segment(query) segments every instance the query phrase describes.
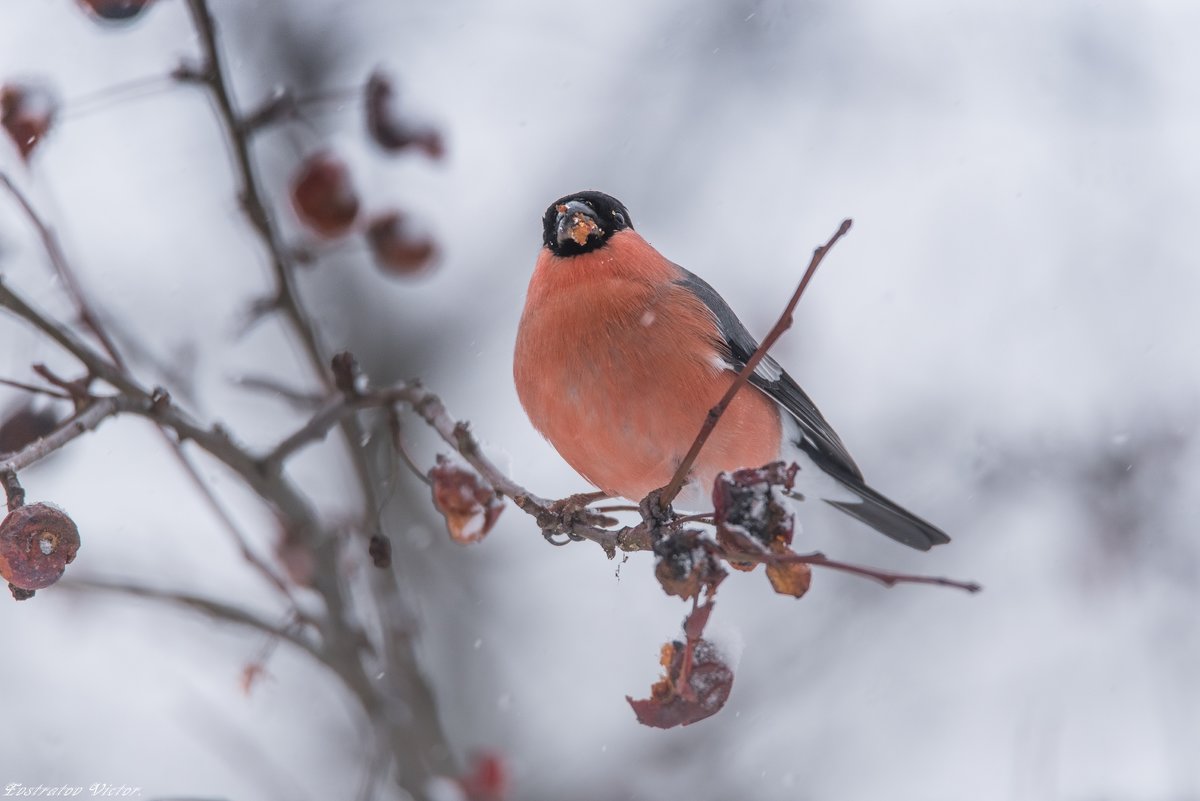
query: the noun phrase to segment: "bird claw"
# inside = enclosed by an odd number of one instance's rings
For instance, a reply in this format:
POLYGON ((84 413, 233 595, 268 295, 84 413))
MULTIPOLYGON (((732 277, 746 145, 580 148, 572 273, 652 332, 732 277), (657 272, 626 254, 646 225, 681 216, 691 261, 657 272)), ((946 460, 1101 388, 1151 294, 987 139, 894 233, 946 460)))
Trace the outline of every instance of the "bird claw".
POLYGON ((662 502, 662 489, 654 489, 639 503, 639 510, 646 525, 653 531, 660 529, 675 518, 675 512, 669 503, 664 506, 662 502))
POLYGON ((619 523, 616 519, 587 508, 588 504, 608 497, 604 492, 580 493, 549 503, 546 508, 546 520, 539 521, 543 529, 543 534, 547 541, 556 546, 564 545, 572 541, 581 541, 586 538, 574 533, 571 529, 577 525, 600 528, 607 528, 619 523), (554 539, 558 535, 563 535, 565 539, 554 539))

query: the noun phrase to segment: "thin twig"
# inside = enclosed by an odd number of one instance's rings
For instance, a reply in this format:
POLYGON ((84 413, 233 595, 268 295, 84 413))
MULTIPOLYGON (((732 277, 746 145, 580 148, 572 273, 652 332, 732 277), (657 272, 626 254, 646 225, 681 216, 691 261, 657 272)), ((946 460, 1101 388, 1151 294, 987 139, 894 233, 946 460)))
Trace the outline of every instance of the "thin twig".
POLYGON ((260 392, 278 397, 299 409, 310 410, 323 404, 323 399, 321 395, 296 389, 268 377, 262 376, 241 376, 233 379, 233 383, 237 386, 247 390, 260 392))
POLYGON ((678 525, 692 522, 696 522, 712 524, 714 521, 714 514, 713 512, 695 514, 674 518, 671 522, 672 525, 678 525))
POLYGON ((56 429, 45 436, 35 440, 0 463, 0 473, 10 472, 14 473, 38 461, 82 435, 95 429, 100 423, 122 411, 129 411, 128 404, 122 396, 108 396, 98 398, 76 415, 60 424, 56 429))
POLYGON ((296 622, 283 626, 277 626, 241 608, 210 598, 175 590, 166 590, 121 582, 91 579, 68 578, 60 581, 57 586, 67 590, 104 592, 163 602, 184 607, 216 619, 252 629, 287 642, 307 652, 323 662, 324 658, 317 643, 298 633, 296 622))
POLYGON ((432 481, 426 472, 422 470, 410 453, 404 441, 403 432, 400 416, 396 406, 387 406, 387 420, 392 439, 392 446, 413 475, 427 485, 432 486, 432 481))
POLYGON ((38 233, 56 274, 79 313, 82 324, 95 336, 118 367, 124 368, 124 364, 114 343, 103 329, 98 317, 87 301, 86 297, 74 273, 69 267, 66 256, 55 233, 38 214, 26 196, 5 173, 0 173, 0 182, 15 199, 29 221, 38 233))
POLYGON ((235 443, 228 433, 220 427, 205 427, 173 403, 165 393, 147 391, 126 373, 100 355, 69 329, 54 321, 34 308, 0 279, 0 306, 23 318, 78 359, 90 372, 118 389, 121 394, 113 397, 110 402, 119 404, 119 411, 140 415, 172 430, 180 440, 190 439, 236 472, 252 489, 269 502, 300 531, 307 532, 306 536, 318 537, 319 526, 307 499, 295 486, 278 475, 271 476, 264 473, 258 461, 235 443))
MULTIPOLYGON (((432 772, 452 773, 455 769, 452 752, 438 716, 431 687, 419 666, 409 636, 398 628, 404 605, 393 571, 372 571, 372 591, 381 610, 379 631, 394 680, 386 685, 370 681, 357 655, 360 645, 356 640, 357 628, 344 624, 350 622, 335 570, 318 571, 318 580, 327 582, 324 593, 331 630, 342 641, 330 643, 330 653, 338 655, 340 677, 356 695, 368 717, 385 720, 391 739, 393 757, 413 789, 421 788, 432 772)), ((290 325, 323 389, 334 390, 326 356, 318 337, 316 327, 298 292, 293 254, 283 242, 272 217, 250 153, 251 130, 247 128, 235 102, 217 36, 217 27, 207 0, 186 0, 203 56, 203 64, 197 75, 215 100, 218 117, 233 153, 242 209, 263 242, 275 279, 276 305, 290 325)), ((369 534, 380 534, 379 510, 383 507, 362 444, 365 432, 356 416, 348 413, 337 421, 363 496, 363 524, 369 534)), ((337 563, 336 555, 326 549, 318 552, 331 567, 337 563)), ((281 474, 266 473, 272 480, 281 481, 281 474)))
POLYGON ((314 372, 328 386, 329 382, 323 350, 317 340, 316 329, 298 294, 288 248, 284 244, 268 209, 251 154, 249 137, 233 97, 223 56, 217 40, 216 23, 205 0, 187 0, 187 6, 200 39, 204 62, 200 75, 216 103, 218 116, 233 152, 240 187, 238 195, 246 216, 264 243, 276 283, 276 298, 279 308, 292 324, 293 331, 300 340, 314 372))
POLYGON ((67 99, 63 104, 63 119, 78 118, 102 109, 108 104, 138 99, 156 94, 172 88, 176 83, 174 76, 161 74, 133 79, 125 82, 111 85, 97 91, 67 99))
POLYGON ((65 400, 72 400, 72 397, 68 393, 34 385, 10 379, 0 378, 0 385, 7 386, 33 394, 38 394, 65 400))
POLYGON ((15 471, 7 470, 0 470, 0 483, 6 496, 8 512, 12 512, 24 505, 26 494, 24 489, 20 483, 17 475, 15 471))
POLYGON ((329 400, 299 429, 287 437, 260 459, 264 469, 270 471, 279 471, 289 457, 307 445, 321 441, 329 431, 359 406, 355 399, 350 399, 339 395, 329 400))
MULTIPOLYGON (((0 178, 20 204, 30 222, 41 234, 43 244, 57 273, 80 317, 104 347, 119 372, 128 372, 115 345, 99 321, 100 317, 91 305, 73 268, 49 227, 26 197, 1 173, 0 178)), ((159 428, 160 433, 192 483, 229 532, 245 558, 268 582, 285 596, 299 615, 299 609, 286 583, 249 548, 246 539, 182 449, 182 443, 168 436, 164 430, 159 428)), ((79 392, 86 392, 80 384, 60 381, 42 365, 35 365, 35 370, 52 382, 79 392)), ((63 446, 68 440, 50 442, 51 451, 63 446)), ((77 435, 96 426, 102 417, 85 429, 78 429, 77 435)), ((34 462, 46 454, 33 454, 34 462)), ((71 420, 63 426, 74 425, 71 420)), ((69 398, 76 399, 73 395, 64 395, 69 398)), ((113 409, 110 414, 123 409, 113 409)))
POLYGON ((274 568, 264 560, 250 547, 249 539, 234 520, 232 516, 222 503, 180 443, 172 443, 176 445, 174 452, 186 474, 211 510, 230 535, 245 561, 251 565, 268 583, 287 599, 295 615, 300 619, 307 620, 289 586, 274 568))
POLYGON ((852 224, 851 219, 846 219, 826 243, 815 250, 805 273, 784 311, 772 329, 757 347, 716 406, 709 410, 705 420, 691 447, 679 465, 671 480, 659 493, 658 502, 665 509, 681 490, 700 451, 736 395, 746 384, 758 365, 777 340, 793 323, 793 312, 813 275, 827 253, 839 239, 849 231, 852 224))
MULTIPOLYGON (((327 391, 334 389, 325 352, 319 340, 316 327, 299 293, 293 255, 283 241, 272 215, 251 154, 252 131, 246 128, 234 98, 226 64, 218 41, 217 26, 207 0, 185 0, 200 43, 203 64, 200 70, 186 76, 206 87, 215 101, 218 120, 233 153, 239 198, 243 212, 261 240, 274 276, 275 290, 272 306, 282 312, 292 332, 296 336, 316 378, 327 391)), ((345 415, 338 422, 359 485, 363 493, 364 525, 372 533, 379 533, 378 511, 382 506, 363 448, 364 431, 355 415, 345 415)), ((337 598, 326 598, 327 603, 341 604, 340 591, 337 598)), ((385 624, 385 636, 395 638, 395 633, 385 624)), ((399 604, 392 587, 384 589, 393 595, 391 600, 399 604)))
POLYGON ((636 512, 640 511, 640 507, 633 505, 606 505, 606 506, 593 507, 593 511, 602 513, 619 512, 636 512))
MULTIPOLYGON (((982 585, 976 582, 964 581, 946 578, 893 572, 829 559, 819 551, 807 554, 777 554, 765 553, 760 556, 751 555, 752 560, 767 563, 802 563, 821 566, 875 580, 887 587, 891 587, 901 584, 921 584, 943 586, 963 590, 969 593, 976 593, 982 590, 982 585)), ((737 557, 742 559, 742 553, 737 557)))

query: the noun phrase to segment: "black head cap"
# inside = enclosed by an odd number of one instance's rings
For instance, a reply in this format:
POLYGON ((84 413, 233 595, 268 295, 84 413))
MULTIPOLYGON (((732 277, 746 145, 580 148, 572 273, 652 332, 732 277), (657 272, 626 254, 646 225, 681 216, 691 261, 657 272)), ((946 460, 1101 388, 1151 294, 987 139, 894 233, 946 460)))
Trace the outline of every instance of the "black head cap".
POLYGON ((543 239, 544 245, 557 256, 571 256, 589 252, 602 247, 613 234, 623 229, 632 229, 632 222, 628 211, 620 201, 606 194, 596 191, 582 191, 560 198, 550 205, 544 216, 543 239))

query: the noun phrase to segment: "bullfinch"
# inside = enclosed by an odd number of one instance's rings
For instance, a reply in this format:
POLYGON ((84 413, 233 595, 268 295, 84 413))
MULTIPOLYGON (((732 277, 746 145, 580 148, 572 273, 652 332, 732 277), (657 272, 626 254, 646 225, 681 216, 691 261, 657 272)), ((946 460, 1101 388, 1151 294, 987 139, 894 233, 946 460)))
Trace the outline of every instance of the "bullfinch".
MULTIPOLYGON (((577 472, 610 496, 639 500, 669 482, 707 416, 756 349, 757 342, 718 293, 702 279, 665 258, 634 230, 629 212, 621 202, 599 191, 582 191, 554 201, 543 217, 543 242, 528 289, 515 347, 514 376, 519 399, 533 424, 577 472)), ((772 357, 766 356, 724 414, 693 465, 688 484, 693 499, 703 498, 720 472, 782 460, 798 464, 801 489, 901 543, 922 550, 950 540, 944 532, 870 488, 844 445, 809 397, 772 357)))

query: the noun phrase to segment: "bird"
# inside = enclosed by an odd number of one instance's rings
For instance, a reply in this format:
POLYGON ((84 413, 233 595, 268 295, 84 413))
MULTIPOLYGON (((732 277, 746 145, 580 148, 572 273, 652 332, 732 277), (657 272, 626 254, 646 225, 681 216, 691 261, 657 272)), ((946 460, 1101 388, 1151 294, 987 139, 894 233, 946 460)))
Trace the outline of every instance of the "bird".
MULTIPOLYGON (((638 501, 670 481, 707 416, 759 345, 723 298, 703 279, 664 257, 635 230, 629 211, 618 199, 593 189, 567 195, 551 203, 543 217, 542 243, 529 284, 514 347, 513 374, 518 397, 530 421, 575 471, 607 495, 638 501)), ((942 530, 870 488, 842 441, 807 394, 773 357, 766 355, 724 413, 691 468, 688 488, 694 501, 703 497, 719 473, 783 460, 799 465, 805 496, 812 495, 898 542, 923 551, 950 540, 942 530)))

